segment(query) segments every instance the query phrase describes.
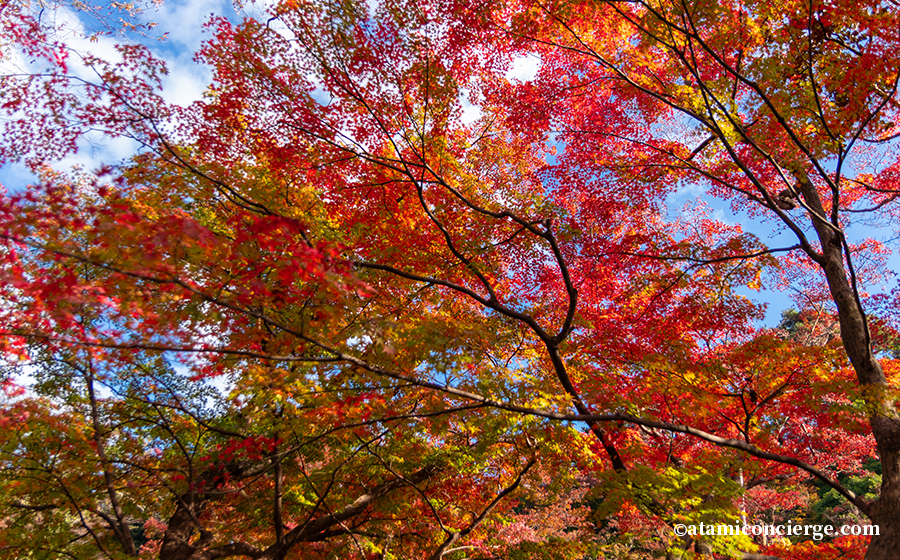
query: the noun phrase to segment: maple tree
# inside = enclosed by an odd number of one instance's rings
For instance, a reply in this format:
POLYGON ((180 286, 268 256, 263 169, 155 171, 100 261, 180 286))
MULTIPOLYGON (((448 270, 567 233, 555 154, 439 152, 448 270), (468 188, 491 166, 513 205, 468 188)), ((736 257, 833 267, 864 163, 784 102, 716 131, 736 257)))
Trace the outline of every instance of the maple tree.
POLYGON ((197 56, 215 73, 204 99, 186 108, 167 106, 157 90, 165 66, 136 42, 122 45, 118 64, 72 52, 27 2, 0 4, 4 52, 21 49, 42 68, 3 77, 3 160, 26 162, 41 180, 2 199, 2 342, 7 364, 2 408, 0 554, 10 557, 311 558, 572 558, 595 557, 890 558, 900 539, 900 443, 893 386, 896 294, 876 292, 889 246, 849 235, 860 214, 889 229, 895 222, 900 12, 889 3, 811 2, 406 2, 367 3, 281 1, 263 18, 209 20, 210 39, 197 56), (876 523, 878 536, 766 541, 740 536, 674 537, 675 524, 785 523, 803 517, 876 523), (144 150, 126 163, 94 173, 53 171, 50 165, 78 151, 78 141, 94 130, 141 141, 144 150), (701 184, 711 200, 793 239, 775 248, 699 203, 676 215, 665 208, 679 188, 701 184), (755 329, 764 307, 742 295, 765 282, 798 289, 802 306, 775 329, 755 329), (506 78, 511 63, 527 56, 541 63, 533 79, 506 78), (13 381, 23 371, 35 378, 27 392, 13 381), (89 81, 68 68, 77 63, 94 71, 89 81))

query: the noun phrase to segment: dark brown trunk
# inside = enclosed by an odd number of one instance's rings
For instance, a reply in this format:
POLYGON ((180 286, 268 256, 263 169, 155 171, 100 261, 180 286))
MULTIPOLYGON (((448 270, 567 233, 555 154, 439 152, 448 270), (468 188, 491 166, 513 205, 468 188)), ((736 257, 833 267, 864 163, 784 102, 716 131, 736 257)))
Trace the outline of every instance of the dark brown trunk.
POLYGON ((837 307, 842 343, 865 395, 870 412, 870 422, 882 467, 882 486, 879 498, 866 512, 873 524, 878 526, 878 535, 874 536, 865 556, 866 560, 893 560, 900 556, 900 419, 883 370, 872 349, 865 315, 856 288, 848 277, 845 261, 846 245, 835 225, 822 220, 826 215, 817 192, 805 173, 799 170, 793 170, 803 197, 816 216, 811 217, 821 245, 822 253, 818 259, 826 278, 832 298, 837 307))
POLYGON ((882 484, 880 496, 871 509, 870 517, 873 525, 877 526, 879 534, 873 537, 865 557, 866 560, 893 560, 900 556, 900 432, 896 418, 890 418, 884 415, 880 415, 872 419, 873 430, 876 435, 878 450, 882 466, 882 484))
POLYGON ((198 498, 197 494, 185 494, 179 500, 175 512, 169 520, 167 529, 161 547, 159 556, 160 560, 188 560, 199 547, 190 545, 191 537, 198 528, 196 521, 196 514, 204 501, 202 497, 198 498))

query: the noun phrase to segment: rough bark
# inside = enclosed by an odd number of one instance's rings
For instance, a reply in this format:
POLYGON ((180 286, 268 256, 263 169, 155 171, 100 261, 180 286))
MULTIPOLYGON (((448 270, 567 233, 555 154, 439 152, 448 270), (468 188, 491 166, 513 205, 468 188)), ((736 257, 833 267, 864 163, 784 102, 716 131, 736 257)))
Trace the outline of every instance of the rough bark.
POLYGON ((880 495, 867 512, 873 524, 879 526, 879 534, 873 537, 865 556, 866 560, 894 560, 900 550, 900 423, 884 372, 872 349, 865 313, 856 288, 848 275, 847 263, 851 257, 846 252, 846 244, 838 225, 825 220, 826 213, 814 185, 801 170, 793 170, 804 199, 812 211, 811 218, 821 245, 822 254, 814 257, 822 268, 833 300, 837 308, 843 346, 864 392, 869 410, 869 418, 882 467, 882 486, 880 495))
POLYGON ((259 560, 274 560, 285 555, 292 547, 303 542, 317 542, 347 533, 342 524, 362 513, 381 498, 403 486, 421 483, 435 475, 440 469, 438 465, 429 465, 407 476, 388 480, 363 493, 343 509, 311 520, 303 525, 299 525, 286 533, 273 544, 264 549, 242 542, 234 542, 216 546, 210 546, 214 540, 214 535, 198 526, 196 520, 208 503, 214 499, 214 494, 199 492, 186 494, 179 497, 176 510, 170 520, 159 555, 160 560, 215 560, 232 557, 247 557, 259 560), (191 544, 190 539, 197 531, 201 535, 191 544))

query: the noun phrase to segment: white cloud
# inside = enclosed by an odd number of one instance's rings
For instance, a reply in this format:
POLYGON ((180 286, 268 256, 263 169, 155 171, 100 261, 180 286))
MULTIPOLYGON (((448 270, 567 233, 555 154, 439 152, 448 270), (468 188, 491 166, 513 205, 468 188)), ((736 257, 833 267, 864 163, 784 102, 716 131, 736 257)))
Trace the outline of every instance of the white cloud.
POLYGON ((202 27, 211 14, 226 14, 231 12, 231 6, 229 2, 221 0, 208 0, 186 1, 182 0, 164 3, 155 10, 149 11, 145 14, 145 19, 158 24, 158 29, 168 33, 167 38, 164 43, 183 51, 189 60, 200 47, 203 41, 210 36, 202 33, 202 27))
POLYGON ((460 101, 462 108, 461 120, 463 124, 471 124, 476 122, 483 116, 483 112, 480 107, 471 103, 470 98, 470 92, 466 89, 462 89, 460 97, 460 101))
POLYGON ((87 172, 93 172, 106 165, 117 164, 137 153, 139 145, 135 140, 125 137, 110 138, 97 131, 89 131, 80 138, 78 145, 78 152, 55 163, 52 167, 60 172, 74 167, 78 167, 87 172))
POLYGON ((210 35, 204 32, 203 26, 211 14, 225 14, 232 13, 230 3, 222 0, 201 0, 194 2, 181 0, 165 3, 156 10, 148 11, 144 18, 159 25, 155 29, 166 32, 166 40, 145 44, 155 55, 165 61, 169 74, 162 79, 163 97, 166 102, 181 106, 186 106, 201 99, 203 94, 211 80, 211 73, 207 67, 196 62, 194 56, 204 41, 209 39, 210 35))
POLYGON ((169 74, 163 78, 162 83, 163 89, 162 93, 164 100, 168 103, 184 107, 201 99, 203 94, 211 80, 211 76, 208 69, 193 62, 189 65, 185 64, 169 64, 169 74))
POLYGON ((60 39, 73 53, 67 60, 70 72, 79 77, 88 81, 97 81, 97 74, 82 62, 83 57, 92 55, 113 64, 121 62, 122 56, 116 48, 117 42, 113 37, 106 35, 96 36, 91 39, 87 37, 88 32, 76 11, 63 7, 56 9, 52 17, 60 39))
POLYGON ((371 15, 375 14, 378 10, 383 4, 383 0, 366 0, 366 2, 369 14, 371 15))
POLYGON ((527 82, 533 80, 536 76, 540 68, 540 59, 533 55, 521 55, 514 58, 510 69, 505 76, 507 80, 517 80, 521 82, 527 82))
POLYGON ((0 71, 0 75, 14 74, 22 71, 28 66, 21 52, 17 49, 12 49, 5 45, 0 45, 0 71))

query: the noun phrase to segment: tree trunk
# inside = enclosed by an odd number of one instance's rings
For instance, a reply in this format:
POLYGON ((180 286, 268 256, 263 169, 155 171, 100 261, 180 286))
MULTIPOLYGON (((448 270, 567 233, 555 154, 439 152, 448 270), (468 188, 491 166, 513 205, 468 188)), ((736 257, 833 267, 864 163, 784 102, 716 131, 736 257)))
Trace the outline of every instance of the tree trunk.
POLYGON ((882 467, 882 484, 880 496, 872 506, 870 516, 872 523, 878 527, 880 533, 873 537, 865 557, 866 560, 893 560, 900 556, 900 428, 896 419, 881 414, 871 419, 882 467))
POLYGON ((900 556, 900 419, 884 372, 872 349, 866 316, 855 285, 848 277, 845 261, 845 244, 842 231, 838 230, 836 225, 824 220, 827 215, 816 190, 806 174, 797 168, 793 172, 806 203, 816 215, 810 216, 821 245, 822 255, 811 255, 820 265, 825 275, 832 298, 837 307, 842 343, 864 393, 869 412, 869 418, 882 468, 882 486, 879 498, 864 512, 879 529, 879 535, 873 536, 865 560, 894 560, 900 556))

